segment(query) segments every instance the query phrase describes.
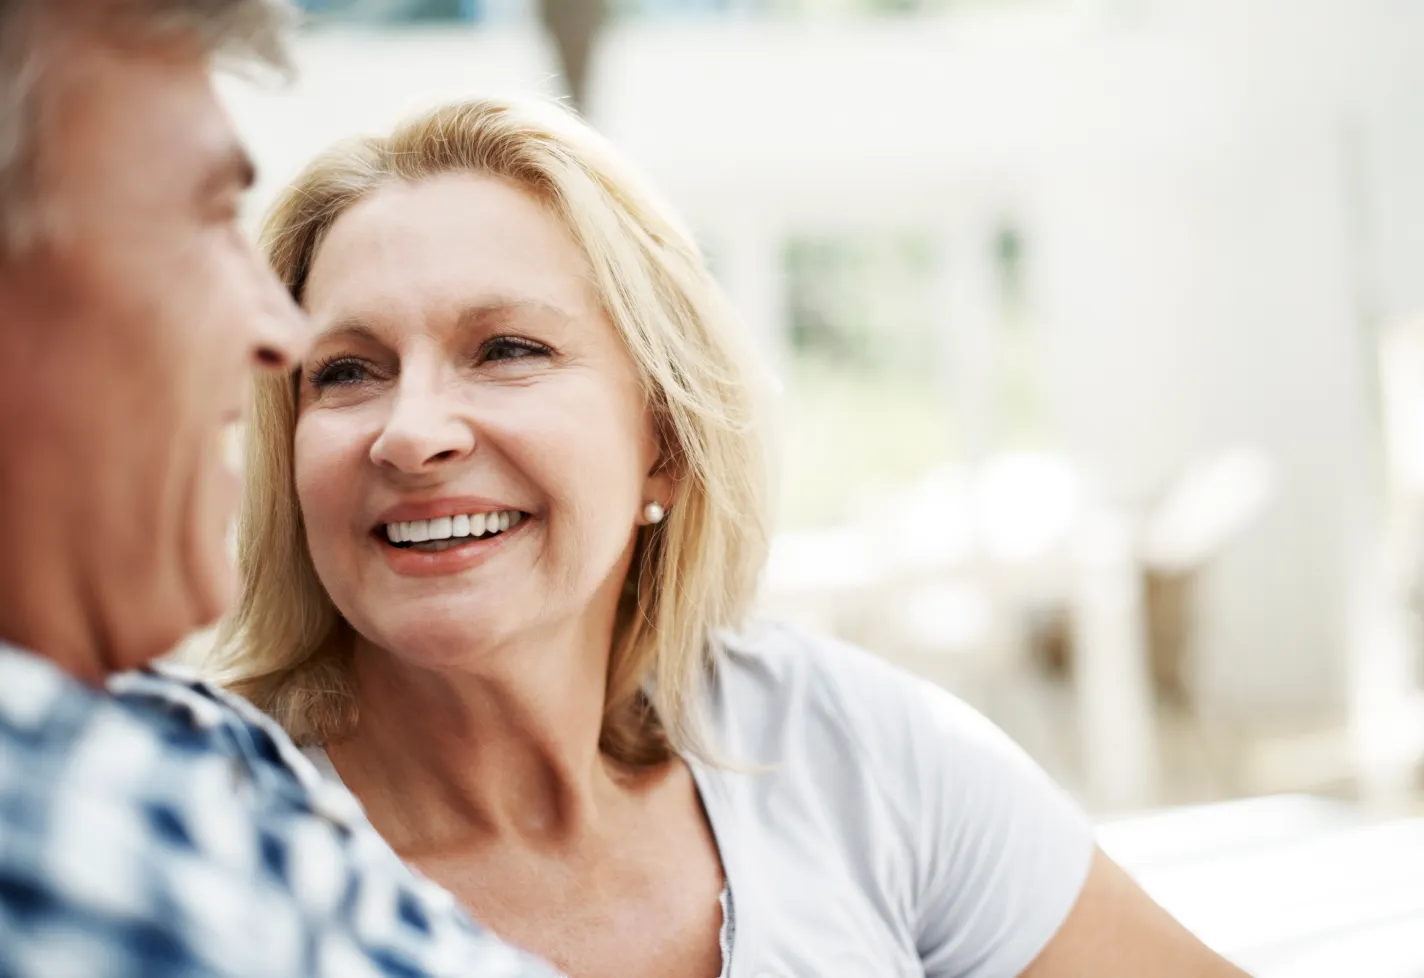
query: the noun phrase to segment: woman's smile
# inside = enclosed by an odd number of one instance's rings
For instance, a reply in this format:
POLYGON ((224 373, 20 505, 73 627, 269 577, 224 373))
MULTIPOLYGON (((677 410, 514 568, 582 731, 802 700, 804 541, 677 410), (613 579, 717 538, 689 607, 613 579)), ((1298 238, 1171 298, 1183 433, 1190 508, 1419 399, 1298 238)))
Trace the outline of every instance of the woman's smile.
POLYGON ((382 528, 389 544, 402 549, 412 548, 426 552, 437 552, 477 540, 491 538, 516 526, 527 515, 517 510, 504 510, 495 512, 464 514, 428 519, 385 523, 377 529, 378 536, 382 528))
POLYGON ((534 521, 523 514, 506 512, 501 515, 510 520, 509 528, 477 536, 473 535, 421 542, 392 544, 384 534, 376 538, 376 542, 391 569, 400 575, 414 577, 456 574, 481 564, 495 556, 526 535, 534 521))
POLYGON ((431 576, 457 573, 475 566, 500 552, 533 521, 531 514, 517 508, 465 499, 452 499, 427 503, 399 506, 387 511, 370 531, 370 535, 393 571, 404 576, 431 576))

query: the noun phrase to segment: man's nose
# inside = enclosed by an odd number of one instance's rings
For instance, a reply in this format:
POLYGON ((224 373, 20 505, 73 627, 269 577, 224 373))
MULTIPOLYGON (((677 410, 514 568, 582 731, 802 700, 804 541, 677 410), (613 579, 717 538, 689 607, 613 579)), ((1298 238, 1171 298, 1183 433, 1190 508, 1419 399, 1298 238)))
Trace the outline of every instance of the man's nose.
POLYGON ((275 371, 289 371, 305 357, 311 338, 310 327, 306 316, 285 287, 271 272, 259 256, 254 256, 258 262, 258 301, 252 348, 254 366, 260 369, 275 371))

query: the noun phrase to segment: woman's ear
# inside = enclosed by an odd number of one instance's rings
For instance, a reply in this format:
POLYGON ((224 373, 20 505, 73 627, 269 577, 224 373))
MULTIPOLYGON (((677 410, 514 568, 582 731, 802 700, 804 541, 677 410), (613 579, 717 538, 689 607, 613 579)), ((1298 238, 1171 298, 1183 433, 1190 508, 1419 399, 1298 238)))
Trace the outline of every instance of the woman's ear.
POLYGON ((675 504, 676 476, 669 446, 673 443, 667 436, 665 423, 655 417, 651 431, 654 453, 654 458, 645 476, 642 493, 643 509, 640 513, 640 522, 646 525, 649 521, 645 514, 649 503, 656 503, 665 514, 675 504))
POLYGON ((675 504, 675 480, 664 464, 659 464, 650 472, 644 482, 642 496, 643 505, 639 515, 639 525, 647 525, 661 521, 663 517, 675 504))

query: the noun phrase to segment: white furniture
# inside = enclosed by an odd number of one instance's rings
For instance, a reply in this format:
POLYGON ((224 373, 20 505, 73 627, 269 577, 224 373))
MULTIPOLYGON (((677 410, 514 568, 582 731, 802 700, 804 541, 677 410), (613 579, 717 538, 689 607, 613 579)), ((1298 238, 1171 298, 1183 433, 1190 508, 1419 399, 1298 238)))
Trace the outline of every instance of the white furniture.
POLYGON ((1101 825, 1099 839, 1104 849, 1135 876, 1148 892, 1202 939, 1257 978, 1421 978, 1424 974, 1424 818, 1377 821, 1346 805, 1308 797, 1284 796, 1165 811, 1116 820, 1101 825))

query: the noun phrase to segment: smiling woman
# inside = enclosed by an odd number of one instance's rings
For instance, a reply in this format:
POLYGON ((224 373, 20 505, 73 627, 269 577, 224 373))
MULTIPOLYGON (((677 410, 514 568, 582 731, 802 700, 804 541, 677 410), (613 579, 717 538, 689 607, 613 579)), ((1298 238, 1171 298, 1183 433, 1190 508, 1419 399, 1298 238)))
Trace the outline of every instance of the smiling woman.
POLYGON ((766 491, 757 394, 762 374, 690 238, 593 132, 555 107, 484 101, 439 109, 384 137, 345 144, 315 161, 279 202, 268 224, 267 251, 316 328, 312 351, 294 374, 258 385, 241 534, 242 601, 223 642, 222 676, 304 740, 313 762, 352 790, 386 841, 502 935, 580 976, 859 975, 954 978, 1232 975, 1095 850, 1090 826, 1069 800, 994 728, 950 696, 861 652, 792 631, 744 623, 766 551, 766 491))
MULTIPOLYGON (((590 449, 584 405, 516 395, 551 374, 555 392, 578 393, 559 378, 587 376, 594 355, 613 361, 619 374, 676 462, 678 503, 664 528, 639 540, 635 586, 642 592, 642 613, 620 623, 611 657, 602 739, 617 758, 635 763, 665 760, 671 745, 694 750, 703 743, 693 711, 706 636, 741 619, 765 553, 763 447, 755 440, 755 397, 762 381, 690 240, 653 198, 627 192, 637 185, 603 143, 554 106, 481 104, 435 112, 386 139, 347 144, 314 162, 277 207, 267 226, 267 247, 279 272, 313 316, 318 335, 292 399, 286 385, 266 384, 256 394, 247 513, 241 550, 247 586, 232 632, 242 634, 241 689, 303 736, 322 741, 344 734, 354 720, 342 662, 351 635, 311 561, 301 528, 315 520, 285 488, 294 478, 290 439, 300 405, 306 431, 388 408, 395 402, 372 394, 426 377, 444 384, 448 367, 479 380, 479 397, 498 397, 512 423, 567 418, 571 446, 590 449), (444 335, 402 336, 407 324, 439 304, 444 335), (572 264, 576 273, 550 291, 545 270, 554 255, 572 264), (476 218, 510 231, 465 241, 476 218), (577 329, 592 318, 601 328, 593 345, 577 329), (692 599, 675 605, 658 599, 673 588, 692 599), (658 689, 646 692, 643 680, 655 669, 658 689), (616 209, 607 205, 614 187, 625 197, 616 209)), ((417 450, 429 431, 418 397, 404 399, 371 447, 377 458, 417 450)), ((487 500, 481 506, 523 512, 512 500, 487 500)), ((346 442, 313 436, 313 447, 346 442)))

